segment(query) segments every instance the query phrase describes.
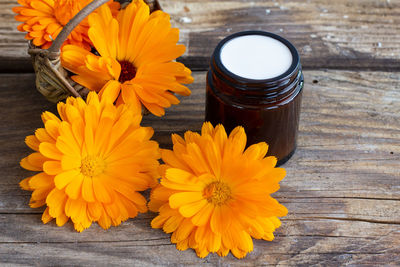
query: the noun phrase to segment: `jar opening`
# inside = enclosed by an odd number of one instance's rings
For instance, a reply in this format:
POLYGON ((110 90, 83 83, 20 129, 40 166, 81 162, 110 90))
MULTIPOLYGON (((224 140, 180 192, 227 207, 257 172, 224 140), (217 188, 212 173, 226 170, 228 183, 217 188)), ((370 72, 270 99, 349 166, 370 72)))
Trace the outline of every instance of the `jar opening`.
MULTIPOLYGON (((289 41, 278 35, 269 32, 259 31, 243 31, 231 35, 222 40, 215 49, 212 57, 213 61, 210 66, 214 68, 212 65, 214 64, 220 75, 224 77, 228 80, 234 80, 237 84, 241 84, 245 87, 257 87, 261 84, 268 84, 273 85, 287 79, 289 77, 296 76, 296 74, 301 67, 299 55, 296 49, 289 41), (236 58, 241 59, 242 55, 237 54, 251 53, 244 50, 251 50, 251 48, 244 49, 233 54, 230 48, 237 45, 243 47, 242 41, 249 43, 255 35, 259 42, 261 38, 269 38, 262 40, 278 45, 278 49, 284 51, 285 55, 275 55, 278 60, 281 56, 286 57, 285 63, 281 67, 280 73, 273 75, 269 75, 275 77, 258 77, 258 79, 248 78, 251 75, 239 75, 231 70, 234 70, 233 64, 229 64, 229 60, 236 58), (292 63, 287 64, 288 60, 292 63)), ((275 62, 270 61, 264 64, 269 64, 273 70, 275 62)), ((278 62, 278 64, 282 64, 282 62, 278 62)), ((251 43, 254 47, 254 42, 251 43)), ((235 46, 236 51, 238 50, 235 46)))
POLYGON ((220 57, 222 65, 229 71, 238 76, 249 79, 260 80, 270 79, 280 76, 288 70, 292 64, 293 58, 291 51, 284 43, 272 37, 259 34, 250 34, 236 37, 229 40, 220 48, 220 57))

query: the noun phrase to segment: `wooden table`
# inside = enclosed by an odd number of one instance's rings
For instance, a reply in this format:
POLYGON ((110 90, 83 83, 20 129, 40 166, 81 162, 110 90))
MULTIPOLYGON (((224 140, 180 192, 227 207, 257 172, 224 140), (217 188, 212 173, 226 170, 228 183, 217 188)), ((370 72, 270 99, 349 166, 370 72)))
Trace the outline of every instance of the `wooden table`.
POLYGON ((282 187, 274 196, 289 209, 289 215, 282 219, 283 224, 272 243, 256 240, 253 252, 240 261, 230 255, 224 258, 212 255, 200 260, 191 249, 180 253, 162 231, 151 229, 149 223, 155 214, 147 213, 104 232, 96 223, 82 233, 76 233, 70 223, 60 229, 53 223, 44 226, 40 221, 42 209, 29 209, 28 204, 30 193, 21 190, 17 183, 30 173, 21 169, 17 162, 30 152, 23 142, 25 136, 41 126, 40 113, 46 110, 55 111, 55 105, 48 103, 34 88, 34 79, 22 33, 17 32, 11 9, 17 0, 0 0, 0 166, 2 171, 0 181, 0 263, 30 265, 154 265, 183 266, 194 265, 215 266, 317 265, 324 266, 351 265, 400 265, 400 14, 400 0, 253 0, 164 0, 160 1, 164 9, 171 14, 174 25, 181 29, 182 43, 187 45, 187 53, 180 59, 194 70, 195 83, 191 87, 193 94, 183 99, 181 105, 170 108, 163 119, 147 116, 143 124, 154 126, 156 133, 155 138, 162 147, 170 147, 170 133, 200 129, 204 116, 205 76, 210 55, 218 41, 231 33, 248 29, 265 30, 280 34, 293 42, 301 54, 306 81, 302 109, 298 150, 292 159, 285 165, 288 175, 281 183, 282 187))

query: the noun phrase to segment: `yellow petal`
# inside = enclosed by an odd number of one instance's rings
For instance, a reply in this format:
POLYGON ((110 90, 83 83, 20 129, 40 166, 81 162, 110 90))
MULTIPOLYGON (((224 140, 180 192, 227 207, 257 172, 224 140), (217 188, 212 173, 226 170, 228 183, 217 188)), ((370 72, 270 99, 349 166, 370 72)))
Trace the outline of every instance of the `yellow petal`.
POLYGON ((63 211, 58 209, 63 205, 63 204, 66 197, 65 193, 63 191, 56 188, 54 188, 48 195, 46 199, 46 203, 50 208, 50 215, 51 213, 51 209, 53 208, 60 211, 55 213, 53 217, 55 217, 59 215, 60 214, 58 213, 63 211))
POLYGON ((275 238, 273 233, 268 232, 266 233, 265 234, 262 239, 269 241, 275 240, 273 239, 275 238))
POLYGON ((35 133, 36 138, 41 142, 54 142, 54 140, 47 132, 44 128, 40 128, 36 130, 35 133))
POLYGON ((245 146, 246 146, 247 138, 243 127, 239 126, 232 130, 232 131, 229 136, 228 141, 225 146, 224 149, 224 157, 230 157, 238 155, 242 153, 243 153, 245 146))
POLYGON ((266 179, 274 181, 276 183, 277 183, 283 179, 286 175, 286 170, 282 168, 275 168, 268 173, 268 178, 266 179))
POLYGON ((119 94, 121 90, 121 84, 117 81, 113 80, 109 80, 107 84, 105 84, 99 94, 101 97, 101 99, 107 101, 111 103, 114 103, 119 95, 119 94))
POLYGON ((175 232, 176 234, 176 238, 179 242, 180 241, 187 239, 192 231, 193 231, 195 226, 191 223, 190 219, 185 218, 179 225, 175 232))
POLYGON ((92 178, 88 177, 85 177, 83 181, 82 188, 82 196, 85 201, 90 202, 94 202, 95 200, 95 198, 93 188, 92 178))
POLYGON ((227 141, 227 135, 223 125, 219 124, 215 127, 214 134, 214 141, 221 154, 223 153, 226 141, 227 141))
POLYGON ((62 156, 62 154, 57 148, 55 144, 46 142, 42 142, 39 147, 39 150, 42 155, 51 159, 60 160, 61 160, 62 156))
POLYGON ((183 170, 176 168, 168 168, 166 172, 166 177, 169 181, 177 183, 184 184, 188 182, 193 176, 193 174, 183 170))
POLYGON ((212 172, 216 177, 220 177, 221 171, 221 166, 222 156, 215 143, 211 139, 208 139, 206 145, 204 149, 205 155, 208 165, 212 171, 212 172))
POLYGON ((117 204, 118 200, 117 198, 115 201, 115 202, 108 204, 103 204, 103 206, 108 215, 111 217, 112 223, 115 226, 120 224, 121 223, 121 219, 120 210, 117 204))
POLYGON ((173 151, 165 149, 161 149, 161 156, 164 162, 170 166, 174 168, 182 169, 188 172, 189 168, 185 163, 181 161, 173 151))
POLYGON ((207 200, 204 200, 203 198, 203 200, 195 202, 182 206, 179 208, 179 212, 185 217, 190 217, 194 215, 200 211, 207 203, 207 200))
POLYGON ((176 247, 178 250, 183 251, 189 248, 188 239, 183 239, 185 240, 179 241, 177 242, 176 247))
POLYGON ((164 115, 165 114, 165 110, 160 105, 146 102, 142 101, 142 104, 154 115, 160 117, 164 115))
POLYGON ((112 199, 110 194, 103 184, 99 179, 93 179, 93 187, 96 198, 99 202, 105 203, 109 203, 113 200, 112 199))
POLYGON ((61 160, 61 165, 63 170, 66 170, 77 169, 81 167, 81 159, 80 157, 76 157, 68 156, 64 155, 61 160))
POLYGON ((41 171, 43 170, 41 166, 34 165, 29 162, 28 157, 30 156, 23 158, 20 162, 20 166, 25 169, 27 170, 34 171, 41 171))
POLYGON ((19 184, 22 189, 25 190, 32 191, 33 189, 29 186, 29 182, 31 178, 32 177, 28 177, 28 178, 23 179, 19 184))
POLYGON ((101 216, 98 221, 98 223, 102 228, 106 230, 107 229, 111 226, 111 218, 107 215, 105 211, 104 210, 101 216))
POLYGON ((129 218, 134 218, 136 217, 138 213, 138 209, 136 205, 122 196, 121 195, 120 200, 121 202, 124 206, 128 213, 129 218))
POLYGON ((169 201, 170 207, 175 209, 187 204, 199 201, 203 199, 202 193, 198 191, 196 192, 186 192, 176 193, 172 195, 169 197, 169 201))
POLYGON ((279 228, 281 225, 281 221, 276 217, 270 217, 268 218, 270 222, 272 222, 275 228, 279 228))
POLYGON ((201 133, 202 136, 208 135, 212 136, 214 131, 214 128, 210 122, 204 122, 202 126, 201 133))
POLYGON ((101 203, 97 202, 90 202, 92 203, 88 203, 88 212, 90 216, 90 218, 94 221, 98 221, 101 216, 103 212, 103 207, 101 203))
POLYGON ((81 175, 77 170, 70 170, 68 171, 62 172, 55 176, 54 180, 55 184, 56 187, 61 190, 62 189, 78 176, 81 175))
POLYGON ((245 157, 250 158, 248 159, 256 160, 264 158, 268 150, 268 145, 264 142, 259 142, 261 143, 254 144, 247 148, 245 152, 243 153, 245 157))
POLYGON ((65 205, 65 214, 70 217, 73 218, 74 218, 78 217, 81 212, 81 210, 86 203, 84 202, 80 199, 74 199, 68 198, 65 205))
POLYGON ((36 151, 40 150, 39 149, 40 142, 35 135, 30 135, 25 138, 25 143, 32 149, 36 151))
POLYGON ((226 229, 224 225, 224 214, 222 214, 222 210, 221 207, 215 207, 215 208, 211 217, 210 225, 213 232, 217 234, 221 234, 226 229))
POLYGON ((178 227, 184 218, 181 216, 172 216, 164 223, 163 228, 164 232, 167 233, 171 233, 175 231, 178 227))
POLYGON ((62 172, 63 172, 60 161, 47 161, 43 164, 43 168, 44 172, 45 172, 50 175, 56 175, 62 172))
POLYGON ((53 176, 50 176, 43 172, 40 173, 30 178, 29 183, 29 187, 34 189, 35 188, 39 188, 48 187, 52 185, 53 183, 53 176))
POLYGON ((68 196, 72 199, 78 199, 81 195, 82 187, 82 183, 84 178, 82 174, 78 174, 78 175, 74 177, 66 187, 65 191, 68 196))
POLYGON ((61 227, 62 226, 69 220, 69 216, 68 218, 65 214, 60 214, 60 215, 56 217, 56 222, 57 226, 61 227))
POLYGON ((42 217, 42 219, 41 217, 43 223, 46 224, 53 219, 49 214, 49 209, 48 206, 44 212, 43 211, 42 217))
POLYGON ((59 129, 58 131, 59 123, 53 120, 46 121, 45 126, 46 131, 55 141, 59 135, 59 129))
POLYGON ((207 248, 209 252, 217 252, 220 248, 222 243, 221 236, 222 235, 215 234, 211 232, 209 235, 207 244, 207 248))
POLYGON ((210 220, 211 214, 213 213, 214 207, 209 203, 203 207, 197 214, 192 217, 191 221, 194 225, 198 226, 202 226, 209 222, 210 220))

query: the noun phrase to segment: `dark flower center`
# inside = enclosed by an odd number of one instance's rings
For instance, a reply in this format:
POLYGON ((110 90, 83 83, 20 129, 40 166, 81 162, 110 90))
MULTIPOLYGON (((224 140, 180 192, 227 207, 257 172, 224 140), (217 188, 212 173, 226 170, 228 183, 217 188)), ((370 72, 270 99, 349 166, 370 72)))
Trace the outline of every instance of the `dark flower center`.
POLYGON ((136 68, 131 62, 127 61, 124 60, 119 62, 121 66, 121 71, 120 75, 119 80, 120 83, 124 83, 125 81, 129 81, 133 79, 136 75, 137 70, 136 68))
POLYGON ((207 185, 203 190, 203 196, 208 202, 217 206, 223 205, 232 198, 232 193, 230 187, 225 183, 221 181, 216 181, 207 185))

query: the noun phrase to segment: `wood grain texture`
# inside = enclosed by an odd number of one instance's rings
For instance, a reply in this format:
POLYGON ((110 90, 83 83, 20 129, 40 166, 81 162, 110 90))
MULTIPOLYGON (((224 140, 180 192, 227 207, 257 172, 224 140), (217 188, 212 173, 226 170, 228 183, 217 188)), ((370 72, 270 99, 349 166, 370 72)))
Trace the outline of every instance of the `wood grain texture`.
POLYGON ((400 2, 385 0, 339 0, 335 1, 323 0, 256 0, 252 1, 232 0, 215 1, 211 0, 201 1, 194 0, 174 1, 161 0, 162 5, 166 11, 170 12, 176 26, 180 28, 183 34, 183 41, 188 47, 188 53, 181 59, 193 68, 202 69, 208 65, 208 59, 218 42, 226 36, 235 32, 246 30, 262 30, 271 32, 281 35, 291 41, 297 48, 301 56, 303 66, 308 69, 326 68, 355 69, 396 70, 400 68, 399 38, 398 34, 400 18, 399 14, 400 2))
MULTIPOLYGON (((308 69, 325 68, 391 70, 400 70, 400 38, 398 34, 400 30, 400 0, 338 0, 334 1, 324 0, 255 0, 251 1, 237 0, 173 0, 160 0, 163 10, 171 14, 173 25, 181 29, 181 42, 187 46, 187 52, 180 60, 193 69, 204 70, 208 67, 209 58, 217 43, 224 37, 235 32, 245 30, 264 30, 279 34, 293 42, 300 52, 303 66, 308 69)), ((16 27, 19 23, 14 20, 11 8, 16 5, 17 0, 0 0, 0 63, 0 72, 10 72, 33 71, 26 52, 27 44, 23 37, 24 33, 17 32, 16 27)))
MULTIPOLYGON (((254 251, 243 260, 237 260, 231 255, 221 259, 214 254, 200 260, 191 249, 180 253, 170 242, 168 235, 159 230, 150 229, 149 223, 155 214, 148 213, 105 231, 95 224, 80 234, 73 231, 72 223, 60 228, 53 223, 44 226, 40 220, 42 209, 32 209, 28 207, 29 193, 19 189, 18 182, 30 174, 18 167, 18 161, 30 152, 23 143, 24 137, 41 126, 40 113, 45 110, 55 111, 55 106, 47 102, 34 88, 34 78, 32 74, 0 74, 0 168, 2 172, 0 182, 0 264, 45 265, 72 265, 195 266, 201 263, 207 266, 235 266, 304 265, 336 266, 341 264, 358 265, 397 265, 400 261, 400 172, 400 78, 398 74, 387 72, 362 72, 330 70, 326 71, 305 71, 306 84, 303 99, 298 150, 292 159, 284 165, 288 174, 281 184, 281 189, 274 196, 289 209, 289 215, 282 219, 283 225, 278 230, 274 242, 255 241, 254 251)), ((144 120, 144 125, 153 126, 156 132, 155 138, 164 149, 170 147, 170 136, 172 132, 182 133, 187 130, 199 131, 204 117, 205 72, 194 72, 196 82, 191 86, 192 96, 181 99, 182 103, 169 109, 162 119, 147 115, 144 120)))

